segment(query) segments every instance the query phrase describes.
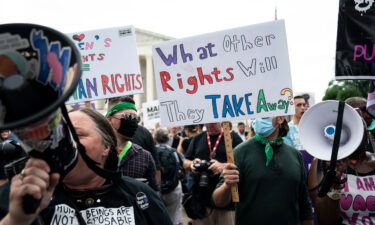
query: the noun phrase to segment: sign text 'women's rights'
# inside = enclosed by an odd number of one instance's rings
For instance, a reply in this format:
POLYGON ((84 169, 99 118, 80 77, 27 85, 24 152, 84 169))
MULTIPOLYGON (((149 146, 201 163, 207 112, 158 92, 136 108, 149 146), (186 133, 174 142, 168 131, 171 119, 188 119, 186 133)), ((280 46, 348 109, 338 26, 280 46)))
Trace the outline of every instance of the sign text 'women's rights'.
POLYGON ((238 28, 194 37, 163 42, 153 46, 153 53, 155 76, 161 113, 161 121, 164 126, 196 124, 203 123, 280 115, 294 114, 293 97, 286 37, 284 21, 273 22, 238 28))
POLYGON ((68 35, 80 50, 83 68, 83 74, 76 90, 67 102, 68 104, 99 99, 102 99, 132 94, 143 93, 142 75, 141 77, 135 38, 135 30, 131 25, 126 27, 113 28, 84 32, 80 32, 68 35))

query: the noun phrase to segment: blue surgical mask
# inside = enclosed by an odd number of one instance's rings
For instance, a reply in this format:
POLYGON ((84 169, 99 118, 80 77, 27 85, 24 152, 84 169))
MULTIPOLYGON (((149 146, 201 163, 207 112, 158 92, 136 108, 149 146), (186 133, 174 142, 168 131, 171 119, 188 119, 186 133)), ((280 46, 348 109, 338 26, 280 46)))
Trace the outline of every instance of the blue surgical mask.
POLYGON ((252 123, 253 128, 256 134, 257 134, 261 137, 266 137, 270 135, 275 131, 275 127, 273 127, 272 122, 272 118, 268 117, 269 118, 259 118, 255 119, 252 123))

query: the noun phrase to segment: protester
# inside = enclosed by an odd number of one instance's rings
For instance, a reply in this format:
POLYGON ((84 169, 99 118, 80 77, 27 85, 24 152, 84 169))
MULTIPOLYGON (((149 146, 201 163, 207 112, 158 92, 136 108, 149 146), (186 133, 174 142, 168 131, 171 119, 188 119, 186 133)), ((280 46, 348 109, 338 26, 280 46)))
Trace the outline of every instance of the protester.
MULTIPOLYGON (((177 149, 178 151, 179 152, 185 155, 188 149, 192 139, 198 134, 202 132, 201 129, 200 125, 186 125, 188 126, 184 126, 184 133, 186 134, 186 138, 180 143, 177 149)), ((192 172, 190 171, 188 172, 184 171, 185 175, 182 180, 182 190, 184 194, 189 192, 191 189, 194 182, 194 178, 192 172)), ((189 223, 193 223, 192 221, 189 223)))
POLYGON ((310 107, 310 102, 309 104, 310 96, 310 95, 306 93, 301 95, 303 96, 302 97, 304 98, 306 105, 306 109, 307 111, 310 107))
POLYGON ((15 143, 19 143, 19 140, 15 134, 14 134, 9 130, 4 130, 0 132, 0 143, 5 141, 7 142, 14 141, 15 143))
MULTIPOLYGON (((220 225, 224 224, 229 225, 234 224, 233 211, 228 208, 220 209, 214 206, 211 201, 211 196, 213 191, 218 183, 219 177, 223 170, 224 165, 227 161, 225 145, 222 128, 220 123, 210 123, 206 125, 206 131, 199 134, 193 138, 185 155, 186 158, 184 164, 185 169, 194 172, 194 183, 192 189, 193 198, 197 201, 193 204, 198 204, 204 207, 205 210, 199 213, 201 218, 196 220, 196 225, 220 225)), ((233 148, 242 142, 242 139, 235 133, 231 133, 232 141, 232 146, 233 148)))
MULTIPOLYGON (((135 132, 131 140, 134 143, 140 146, 144 149, 150 152, 152 156, 156 166, 156 180, 157 184, 160 184, 161 177, 160 172, 160 164, 158 159, 157 159, 154 141, 152 135, 149 130, 142 126, 138 124, 138 127, 135 132)), ((131 96, 122 96, 124 97, 113 98, 109 99, 108 105, 108 109, 110 109, 115 105, 122 102, 127 102, 131 103, 135 105, 135 102, 131 96)))
POLYGON ((252 121, 251 120, 249 127, 249 131, 247 137, 247 139, 251 139, 252 138, 256 135, 254 129, 252 125, 252 121))
POLYGON ((375 130, 375 121, 373 117, 369 114, 366 108, 367 104, 367 100, 365 98, 361 97, 351 97, 347 99, 346 98, 345 102, 357 110, 357 111, 361 116, 364 120, 366 124, 366 128, 369 141, 369 143, 367 147, 367 151, 375 153, 375 136, 374 138, 375 130))
POLYGON ((237 183, 240 198, 240 202, 236 204, 236 225, 260 225, 313 224, 312 215, 312 208, 309 199, 306 184, 306 178, 303 167, 303 162, 301 154, 296 150, 288 145, 284 144, 282 137, 286 135, 288 128, 285 117, 279 117, 257 119, 253 121, 253 125, 256 135, 254 138, 240 145, 234 149, 234 154, 235 164, 230 163, 226 164, 223 170, 223 175, 217 188, 212 195, 215 205, 222 208, 231 202, 231 185, 237 183))
POLYGON ((182 206, 182 189, 180 180, 182 175, 183 163, 183 156, 174 149, 167 145, 169 138, 168 130, 164 128, 160 128, 156 130, 154 137, 156 144, 157 154, 161 164, 161 172, 162 177, 161 182, 161 197, 167 208, 174 225, 183 225, 182 206))
POLYGON ((108 120, 116 132, 117 140, 118 156, 120 160, 119 164, 119 168, 123 175, 135 178, 144 178, 149 185, 157 192, 159 189, 156 179, 156 169, 154 161, 150 153, 138 145, 131 142, 131 140, 138 127, 138 119, 136 114, 137 110, 134 104, 129 102, 122 102, 110 108, 106 115, 108 120))
MULTIPOLYGON (((0 186, 0 218, 4 218, 0 222, 1 225, 31 224, 39 214, 44 224, 57 224, 61 223, 72 224, 123 224, 128 223, 149 225, 172 224, 163 203, 154 191, 146 185, 128 177, 109 179, 101 177, 87 167, 86 163, 79 157, 77 164, 66 176, 61 178, 62 182, 58 184, 59 175, 55 173, 49 174, 50 168, 46 162, 40 159, 31 158, 22 173, 13 177, 11 185, 0 186), (37 199, 41 199, 41 203, 35 214, 25 214, 22 208, 23 198, 27 193, 37 199)), ((85 108, 72 111, 69 115, 81 142, 85 148, 88 156, 97 162, 99 167, 111 171, 117 171, 116 138, 110 125, 102 115, 90 109, 85 108)))
POLYGON ((181 127, 179 126, 175 126, 173 127, 168 127, 169 137, 168 145, 172 147, 177 149, 178 146, 182 143, 183 139, 184 139, 181 131, 181 127))
POLYGON ((27 155, 27 154, 20 145, 19 140, 15 135, 8 130, 5 130, 0 132, 0 185, 5 183, 14 176, 16 172, 19 173, 20 168, 22 169, 26 160, 27 155), (8 165, 12 162, 12 166, 8 165), (25 160, 21 160, 23 157, 25 160))
POLYGON ((184 138, 182 142, 181 141, 177 148, 178 152, 179 152, 183 154, 187 153, 188 147, 193 137, 197 135, 198 134, 200 129, 199 130, 199 125, 188 125, 183 127, 185 128, 183 129, 186 136, 186 138, 184 138))
POLYGON ((295 110, 295 114, 293 115, 292 120, 288 123, 289 127, 289 131, 286 137, 284 137, 284 142, 289 145, 297 149, 298 150, 304 150, 304 149, 300 141, 299 133, 299 129, 298 126, 301 119, 304 113, 307 109, 306 107, 306 103, 305 99, 301 96, 295 96, 294 99, 295 110))
POLYGON ((244 123, 243 122, 239 122, 237 125, 237 130, 238 130, 237 134, 240 136, 243 141, 245 141, 246 140, 248 135, 248 131, 245 130, 245 128, 246 128, 244 123))
MULTIPOLYGON (((365 128, 361 144, 357 148, 350 156, 337 162, 337 178, 347 178, 346 184, 342 185, 334 183, 325 197, 318 197, 318 189, 316 188, 323 178, 325 171, 329 165, 328 163, 317 159, 314 159, 309 172, 308 181, 309 188, 314 190, 310 192, 319 220, 319 224, 323 225, 338 224, 374 224, 375 222, 372 215, 375 209, 374 204, 375 189, 373 184, 375 179, 375 158, 374 153, 369 152, 370 142, 365 128)), ((345 101, 355 108, 362 100, 358 98, 354 99, 352 98, 345 101)), ((361 114, 360 110, 357 111, 361 114)))

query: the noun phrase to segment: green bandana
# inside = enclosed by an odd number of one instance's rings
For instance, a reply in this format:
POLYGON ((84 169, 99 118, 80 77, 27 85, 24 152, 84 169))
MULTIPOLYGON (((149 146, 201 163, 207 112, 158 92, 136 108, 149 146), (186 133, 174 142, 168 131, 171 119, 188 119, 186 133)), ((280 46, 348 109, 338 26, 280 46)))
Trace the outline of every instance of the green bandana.
POLYGON ((117 112, 121 110, 128 109, 132 109, 136 111, 137 111, 137 110, 134 104, 127 102, 122 102, 114 106, 107 112, 106 116, 110 116, 117 112))
POLYGON ((366 128, 369 130, 373 130, 375 127, 375 120, 373 119, 371 124, 366 128))
POLYGON ((280 137, 279 137, 276 139, 271 141, 261 138, 258 134, 254 137, 254 141, 255 140, 261 143, 261 144, 265 145, 265 152, 267 160, 266 163, 266 167, 267 167, 272 159, 273 155, 274 155, 274 151, 273 150, 272 145, 281 145, 283 143, 283 139, 280 137))

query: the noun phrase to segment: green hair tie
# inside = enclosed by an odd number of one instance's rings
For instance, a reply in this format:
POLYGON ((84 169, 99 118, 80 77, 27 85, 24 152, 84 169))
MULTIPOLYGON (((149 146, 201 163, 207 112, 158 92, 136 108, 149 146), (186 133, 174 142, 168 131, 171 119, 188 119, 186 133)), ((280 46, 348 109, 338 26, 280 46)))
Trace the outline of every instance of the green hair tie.
POLYGON ((122 102, 118 104, 117 104, 110 109, 107 113, 106 116, 110 116, 119 111, 126 109, 132 109, 136 111, 137 111, 136 106, 135 108, 135 104, 128 102, 122 102))

